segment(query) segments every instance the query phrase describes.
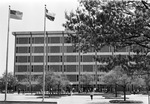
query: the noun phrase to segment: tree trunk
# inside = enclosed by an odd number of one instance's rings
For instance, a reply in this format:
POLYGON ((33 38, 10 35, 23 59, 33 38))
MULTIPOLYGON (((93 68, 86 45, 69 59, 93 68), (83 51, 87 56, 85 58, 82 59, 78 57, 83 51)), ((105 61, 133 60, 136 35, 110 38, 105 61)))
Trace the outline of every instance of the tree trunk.
POLYGON ((117 97, 117 84, 115 84, 115 97, 117 97))
POLYGON ((60 95, 60 90, 59 92, 60 86, 58 83, 58 95, 60 95))
POLYGON ((125 84, 123 88, 124 96, 124 101, 126 101, 126 86, 125 84))

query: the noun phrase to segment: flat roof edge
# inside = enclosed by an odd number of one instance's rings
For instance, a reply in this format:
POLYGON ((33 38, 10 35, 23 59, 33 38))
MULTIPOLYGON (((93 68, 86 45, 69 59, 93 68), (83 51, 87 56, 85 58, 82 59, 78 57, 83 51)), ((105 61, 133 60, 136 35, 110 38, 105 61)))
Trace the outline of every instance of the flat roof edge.
MULTIPOLYGON (((13 32, 11 33, 15 36, 16 35, 44 35, 44 31, 18 31, 17 32, 13 32)), ((53 34, 61 34, 65 33, 65 34, 69 32, 65 31, 46 31, 46 34, 50 34, 48 35, 53 34)), ((73 33, 75 32, 70 32, 73 33)))

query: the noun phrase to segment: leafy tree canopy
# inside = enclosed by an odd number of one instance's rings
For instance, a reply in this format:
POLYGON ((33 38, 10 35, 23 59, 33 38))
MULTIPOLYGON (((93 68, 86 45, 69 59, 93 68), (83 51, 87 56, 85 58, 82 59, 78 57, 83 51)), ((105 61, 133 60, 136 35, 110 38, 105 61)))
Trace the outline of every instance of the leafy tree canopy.
POLYGON ((85 73, 86 74, 82 74, 80 77, 80 80, 82 84, 89 85, 93 82, 94 77, 89 74, 85 73))
MULTIPOLYGON (((58 74, 55 73, 50 71, 46 71, 45 82, 45 83, 48 89, 49 87, 52 88, 56 89, 57 87, 58 86, 62 88, 68 85, 69 83, 69 81, 66 76, 65 76, 58 74)), ((38 81, 42 86, 43 84, 43 76, 40 76, 38 81)))
POLYGON ((81 50, 85 52, 89 51, 89 49, 93 48, 97 51, 101 50, 101 48, 107 45, 112 46, 118 48, 120 48, 133 45, 140 46, 146 48, 150 48, 149 44, 150 40, 150 35, 149 37, 150 29, 150 13, 149 4, 144 1, 125 1, 121 0, 119 1, 113 0, 106 3, 101 2, 103 1, 97 0, 80 0, 79 2, 80 4, 78 8, 77 8, 75 12, 66 13, 66 21, 63 25, 66 29, 67 30, 72 31, 76 33, 76 35, 69 33, 69 36, 72 37, 74 45, 75 45, 76 49, 81 50))
MULTIPOLYGON (((11 89, 18 84, 18 80, 17 79, 13 74, 14 73, 10 72, 7 74, 7 77, 8 89, 11 89)), ((5 72, 0 80, 0 86, 3 90, 4 89, 6 80, 6 75, 5 72)))

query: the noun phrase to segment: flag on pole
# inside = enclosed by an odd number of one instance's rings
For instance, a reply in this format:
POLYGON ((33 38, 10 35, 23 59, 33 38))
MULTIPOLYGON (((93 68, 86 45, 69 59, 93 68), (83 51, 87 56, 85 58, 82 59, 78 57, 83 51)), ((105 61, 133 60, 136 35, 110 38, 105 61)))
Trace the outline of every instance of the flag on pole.
POLYGON ((55 19, 55 13, 52 13, 48 12, 47 8, 46 11, 46 15, 47 19, 51 20, 49 21, 54 21, 55 19))
POLYGON ((19 11, 14 10, 10 10, 10 18, 20 20, 22 20, 23 13, 19 11))

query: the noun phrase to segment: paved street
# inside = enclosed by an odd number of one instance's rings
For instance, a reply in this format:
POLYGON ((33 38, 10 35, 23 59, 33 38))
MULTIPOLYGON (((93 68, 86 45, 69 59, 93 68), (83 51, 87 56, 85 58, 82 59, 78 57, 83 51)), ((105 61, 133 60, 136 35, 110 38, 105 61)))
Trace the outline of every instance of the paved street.
MULTIPOLYGON (((45 98, 45 101, 48 102, 48 101, 53 102, 58 102, 58 104, 109 104, 109 100, 111 99, 105 99, 101 96, 94 96, 94 99, 91 101, 89 96, 78 96, 72 95, 74 96, 66 96, 59 98, 45 98)), ((19 94, 19 96, 16 92, 15 94, 8 94, 7 96, 7 100, 10 101, 42 101, 42 98, 40 98, 37 96, 26 94, 22 95, 24 94, 19 94)), ((129 95, 126 97, 129 97, 131 101, 132 100, 139 100, 145 102, 142 104, 148 104, 147 95, 129 95)), ((4 94, 0 94, 0 100, 3 101, 4 99, 4 94)))

